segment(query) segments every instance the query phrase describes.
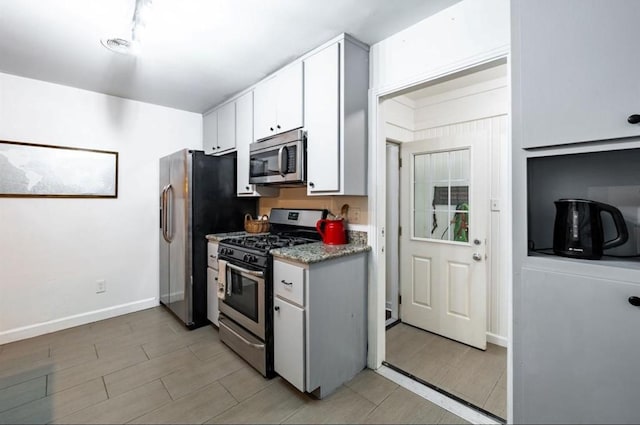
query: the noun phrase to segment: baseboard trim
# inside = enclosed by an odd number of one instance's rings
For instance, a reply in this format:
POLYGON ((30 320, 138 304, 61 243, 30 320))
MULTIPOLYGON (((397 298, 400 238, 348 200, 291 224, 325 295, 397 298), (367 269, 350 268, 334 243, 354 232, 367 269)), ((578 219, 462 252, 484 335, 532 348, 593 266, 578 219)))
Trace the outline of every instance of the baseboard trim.
POLYGON ((500 336, 489 332, 486 333, 487 342, 496 345, 507 348, 508 346, 508 341, 506 337, 500 336))
POLYGON ((70 328, 73 327, 129 313, 154 307, 159 305, 158 299, 154 297, 146 299, 83 313, 49 321, 35 324, 0 332, 0 345, 70 328))

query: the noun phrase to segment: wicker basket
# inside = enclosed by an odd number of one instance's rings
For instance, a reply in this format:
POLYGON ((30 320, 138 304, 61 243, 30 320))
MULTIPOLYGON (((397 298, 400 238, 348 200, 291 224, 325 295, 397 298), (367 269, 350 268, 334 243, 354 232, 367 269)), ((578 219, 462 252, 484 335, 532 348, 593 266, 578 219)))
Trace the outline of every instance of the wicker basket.
POLYGON ((244 224, 245 231, 249 233, 265 233, 269 231, 269 225, 268 216, 264 215, 259 219, 253 219, 250 214, 246 214, 244 224))

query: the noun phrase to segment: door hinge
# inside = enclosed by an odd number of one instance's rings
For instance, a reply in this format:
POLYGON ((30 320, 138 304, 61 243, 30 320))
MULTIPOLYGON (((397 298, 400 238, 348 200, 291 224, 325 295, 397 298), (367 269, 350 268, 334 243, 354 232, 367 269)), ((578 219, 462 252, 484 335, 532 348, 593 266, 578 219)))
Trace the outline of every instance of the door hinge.
POLYGON ((399 226, 398 231, 398 236, 401 236, 402 234, 402 228, 403 227, 399 226))
POLYGON ((398 162, 399 166, 400 169, 402 166, 402 158, 399 158, 398 162))
POLYGON ((398 295, 398 304, 401 304, 402 302, 402 296, 400 295, 398 295))

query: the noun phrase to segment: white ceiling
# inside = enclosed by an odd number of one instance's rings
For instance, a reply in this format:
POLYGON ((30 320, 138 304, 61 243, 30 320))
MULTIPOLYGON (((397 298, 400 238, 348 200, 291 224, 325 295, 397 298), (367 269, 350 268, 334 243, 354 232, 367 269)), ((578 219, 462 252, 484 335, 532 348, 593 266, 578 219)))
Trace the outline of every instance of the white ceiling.
POLYGON ((130 39, 135 0, 0 0, 0 72, 47 81, 195 112, 203 112, 258 81, 299 56, 343 32, 349 33, 367 44, 373 44, 461 0, 154 0, 139 54, 131 56, 111 52, 100 45, 100 39, 115 37, 130 39))

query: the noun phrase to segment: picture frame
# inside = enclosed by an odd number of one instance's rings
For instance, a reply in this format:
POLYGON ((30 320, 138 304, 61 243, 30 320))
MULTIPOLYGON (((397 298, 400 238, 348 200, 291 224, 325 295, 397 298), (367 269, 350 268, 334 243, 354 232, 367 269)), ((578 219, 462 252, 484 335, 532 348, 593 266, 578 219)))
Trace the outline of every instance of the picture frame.
POLYGON ((118 152, 70 147, 0 140, 0 197, 39 197, 62 198, 118 198, 118 152))

